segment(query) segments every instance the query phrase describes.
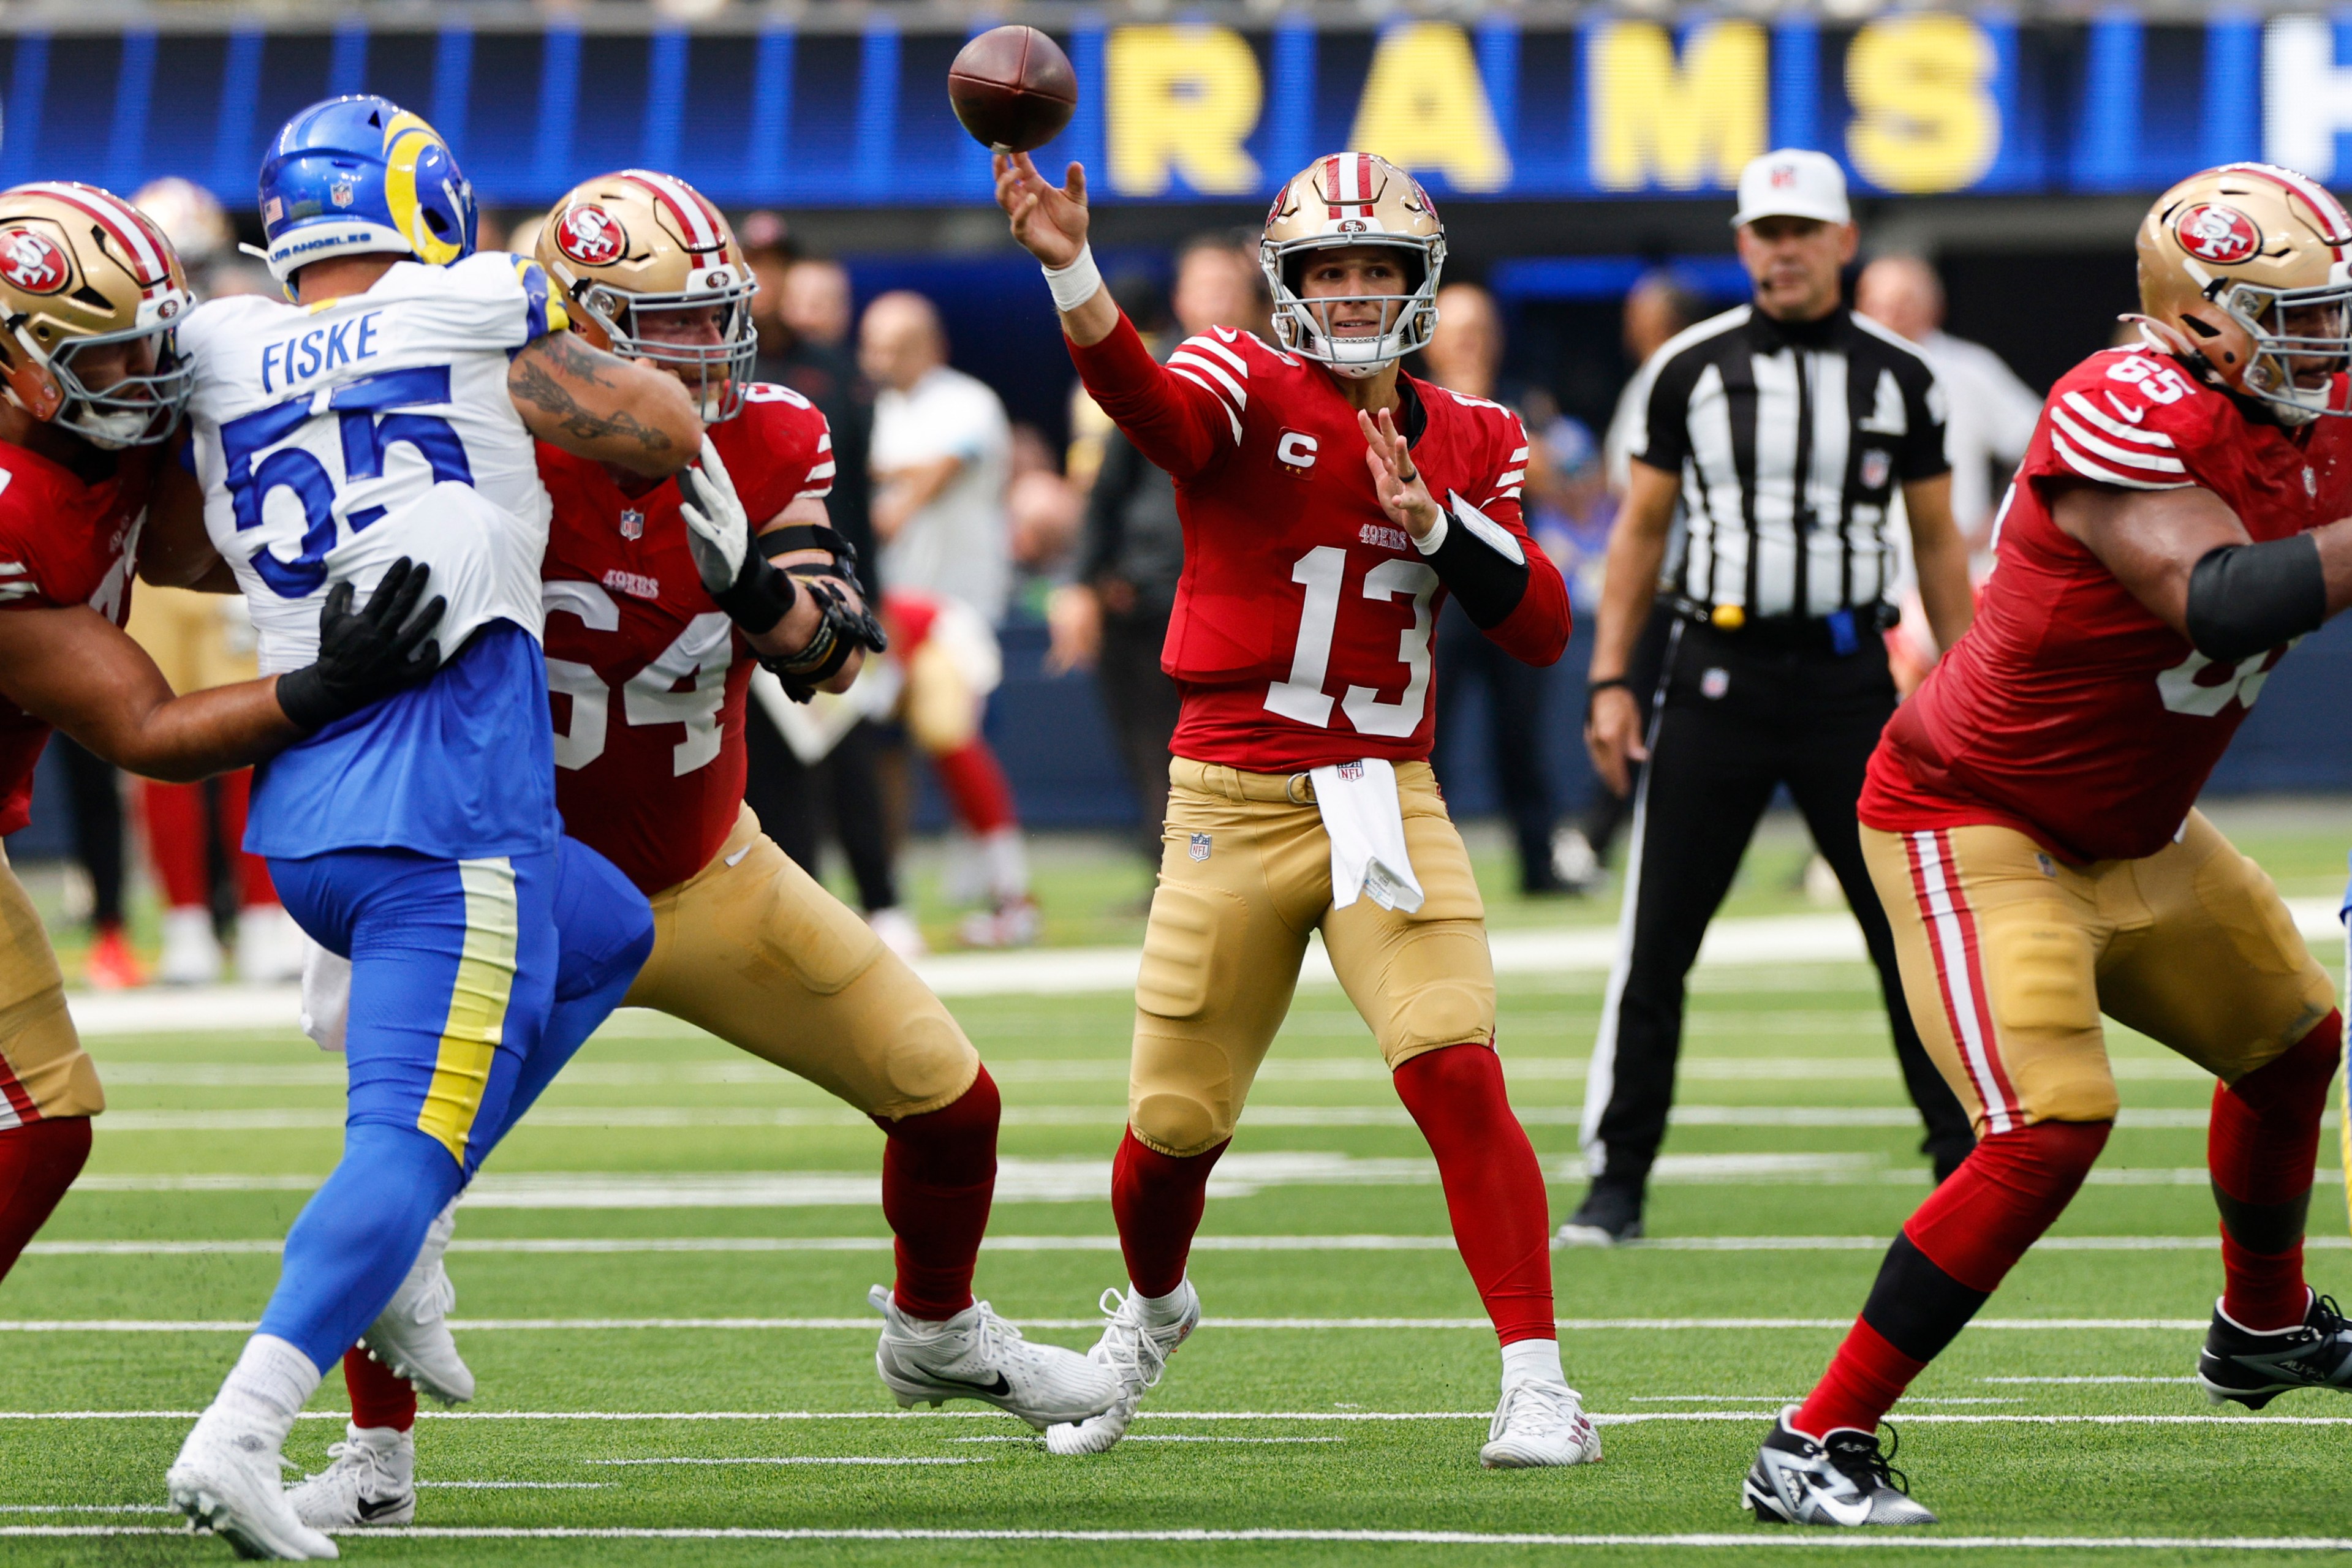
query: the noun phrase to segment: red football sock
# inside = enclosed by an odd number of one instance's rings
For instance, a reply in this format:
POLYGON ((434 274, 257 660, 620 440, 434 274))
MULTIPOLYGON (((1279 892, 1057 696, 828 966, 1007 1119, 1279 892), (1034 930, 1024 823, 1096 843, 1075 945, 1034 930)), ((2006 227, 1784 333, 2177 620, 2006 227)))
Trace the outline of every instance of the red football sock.
POLYGON ((91 1144, 91 1124, 88 1116, 69 1116, 27 1123, 0 1130, 0 1280, 4 1280, 24 1248, 44 1224, 85 1164, 91 1144))
POLYGON ((983 1066, 971 1087, 959 1099, 940 1110, 898 1119, 874 1118, 888 1136, 883 1161, 883 1209, 896 1238, 895 1302, 908 1316, 937 1322, 950 1318, 972 1305, 971 1281, 992 1198, 1002 1097, 983 1066))
POLYGON ((248 768, 219 777, 220 802, 219 821, 223 842, 235 862, 238 879, 240 909, 273 905, 279 903, 264 858, 245 852, 242 848, 248 811, 252 770, 248 768))
POLYGON ((984 739, 976 737, 959 748, 930 758, 941 785, 961 824, 978 837, 1017 823, 1012 791, 998 758, 984 739))
POLYGON ((1164 1297, 1183 1282, 1190 1245, 1203 1215, 1206 1184, 1229 1139, 1197 1155, 1181 1158, 1161 1154, 1139 1142, 1130 1128, 1124 1135, 1113 1163, 1112 1206, 1130 1283, 1137 1293, 1152 1298, 1164 1297))
POLYGON ((2112 1130, 2112 1124, 2045 1122, 1982 1138, 1968 1159, 1929 1196, 1892 1245, 1864 1309, 1819 1385, 1791 1419, 1792 1428, 1817 1438, 1843 1427, 1870 1432, 1922 1369, 1956 1336, 2026 1249, 2053 1224, 2076 1192, 2112 1130))
POLYGON ((1458 1248, 1502 1343, 1555 1336, 1548 1207, 1542 1172, 1522 1126, 1509 1106, 1498 1055, 1484 1043, 1465 1043, 1423 1053, 1396 1069, 1393 1083, 1435 1155, 1458 1248))
POLYGON ((2304 1231, 2316 1161, 2321 1117, 2341 1052, 2342 1019, 2333 1011, 2289 1051, 2231 1086, 2216 1086, 2209 1125, 2209 1168, 2221 1219, 2221 1248, 2225 1276, 2224 1312, 2237 1323, 2257 1331, 2289 1328, 2304 1322, 2309 1299, 2303 1270, 2304 1231))
POLYGON ((203 785, 143 782, 142 800, 150 856, 170 908, 206 907, 209 898, 208 851, 203 785))
POLYGON ((351 1423, 362 1428, 391 1428, 405 1432, 413 1427, 418 1406, 413 1385, 371 1357, 364 1349, 354 1345, 343 1357, 343 1370, 352 1407, 351 1423))

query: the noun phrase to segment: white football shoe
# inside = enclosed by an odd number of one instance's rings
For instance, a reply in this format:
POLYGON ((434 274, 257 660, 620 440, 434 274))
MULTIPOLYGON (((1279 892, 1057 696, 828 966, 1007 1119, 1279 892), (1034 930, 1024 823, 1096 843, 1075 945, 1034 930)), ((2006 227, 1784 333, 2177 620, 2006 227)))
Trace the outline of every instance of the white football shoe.
POLYGON ((1098 1302, 1108 1320, 1101 1336, 1087 1356, 1115 1372, 1120 1386, 1118 1400, 1099 1415, 1087 1420, 1050 1427, 1046 1433, 1047 1452, 1059 1456, 1082 1456, 1107 1451, 1125 1435, 1135 1416, 1142 1394, 1160 1381, 1169 1358, 1199 1324, 1202 1313, 1197 1293, 1187 1278, 1181 1287, 1185 1299, 1184 1312, 1173 1324, 1149 1328, 1143 1322, 1136 1297, 1108 1288, 1098 1302))
POLYGON ((433 1220, 417 1258, 384 1311, 362 1335, 359 1343, 374 1358, 423 1394, 446 1405, 473 1399, 477 1382, 458 1353, 446 1319, 456 1301, 456 1291, 442 1260, 454 1232, 456 1199, 433 1220))
POLYGON ((166 1476, 170 1501, 188 1516, 193 1529, 208 1530, 226 1539, 241 1557, 275 1560, 330 1560, 340 1556, 335 1543, 295 1515, 282 1484, 281 1440, 260 1425, 240 1417, 215 1405, 200 1417, 166 1476))
POLYGON ((389 1428, 363 1428, 347 1424, 347 1440, 329 1446, 330 1465, 325 1470, 309 1476, 287 1491, 287 1501, 302 1522, 320 1531, 410 1523, 415 1510, 414 1434, 389 1428))
POLYGON ((903 1407, 928 1401, 935 1408, 950 1398, 971 1398, 995 1406, 1040 1429, 1092 1416, 1111 1406, 1120 1395, 1119 1379, 1085 1355, 1058 1346, 1027 1343, 1017 1327, 999 1316, 982 1301, 941 1323, 909 1317, 898 1310, 889 1289, 877 1284, 869 1290, 869 1301, 885 1319, 876 1357, 877 1372, 903 1407))
POLYGON ((221 978, 223 957, 209 909, 200 906, 167 909, 162 916, 162 950, 155 976, 163 984, 180 986, 208 985, 221 978))
POLYGON ((1505 1390, 1490 1424, 1489 1440, 1480 1448, 1480 1463, 1486 1469, 1559 1467, 1598 1462, 1603 1458, 1598 1431, 1581 1408, 1580 1394, 1563 1382, 1528 1380, 1505 1390))

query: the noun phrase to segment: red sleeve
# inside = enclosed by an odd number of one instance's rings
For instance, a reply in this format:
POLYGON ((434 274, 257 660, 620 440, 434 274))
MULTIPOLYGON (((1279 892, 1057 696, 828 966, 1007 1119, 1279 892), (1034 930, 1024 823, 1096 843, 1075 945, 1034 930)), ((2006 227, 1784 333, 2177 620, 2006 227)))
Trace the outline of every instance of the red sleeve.
POLYGON ((1485 635, 1521 662, 1540 667, 1555 664, 1564 653, 1571 631, 1571 609, 1564 578, 1526 528, 1521 496, 1528 456, 1528 439, 1518 415, 1501 410, 1500 433, 1492 451, 1493 477, 1479 486, 1484 493, 1468 498, 1486 517, 1511 534, 1526 555, 1529 577, 1523 596, 1510 614, 1485 632, 1485 635))
POLYGON ((1123 311, 1111 335, 1093 346, 1068 345, 1083 383, 1097 402, 1149 460, 1179 480, 1196 476, 1240 443, 1243 428, 1239 411, 1209 376, 1183 366, 1163 367, 1155 361, 1123 311))

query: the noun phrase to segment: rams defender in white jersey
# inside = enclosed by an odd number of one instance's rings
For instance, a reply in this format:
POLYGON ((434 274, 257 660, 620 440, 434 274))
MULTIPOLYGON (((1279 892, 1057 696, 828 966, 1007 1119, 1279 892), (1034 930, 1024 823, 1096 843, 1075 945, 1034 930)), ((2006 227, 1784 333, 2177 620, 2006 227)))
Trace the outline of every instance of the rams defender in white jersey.
POLYGON ((542 1040, 578 1042, 621 996, 651 945, 646 900, 606 862, 560 836, 541 636, 539 570, 550 518, 531 440, 657 477, 687 467, 703 434, 689 396, 675 377, 593 350, 573 334, 535 262, 474 252, 472 194, 444 141, 424 120, 377 97, 314 105, 283 127, 263 168, 260 192, 269 264, 293 303, 236 298, 200 307, 180 330, 196 380, 190 405, 206 529, 251 604, 265 672, 310 660, 321 598, 334 583, 369 589, 398 556, 426 562, 447 608, 438 632, 447 659, 430 682, 319 730, 256 773, 246 848, 267 857, 289 911, 324 948, 352 960, 348 1031, 349 1104, 344 1157, 289 1233, 280 1281, 240 1360, 185 1443, 168 1479, 173 1503, 253 1557, 335 1557, 335 1546, 287 1507, 278 1473, 282 1440, 327 1366, 361 1336, 429 1391, 463 1398, 472 1391, 440 1321, 447 1299, 428 1233, 502 1129, 514 1081, 542 1040))

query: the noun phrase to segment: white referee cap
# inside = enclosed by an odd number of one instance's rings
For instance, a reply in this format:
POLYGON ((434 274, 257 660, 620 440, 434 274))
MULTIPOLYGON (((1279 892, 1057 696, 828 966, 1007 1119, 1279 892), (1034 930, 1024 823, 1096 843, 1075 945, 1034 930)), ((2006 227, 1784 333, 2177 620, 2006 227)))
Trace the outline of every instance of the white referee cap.
POLYGON ((1731 221, 1735 227, 1771 216, 1807 218, 1842 225, 1851 222, 1845 179, 1836 161, 1822 152, 1799 149, 1780 149, 1753 159, 1744 169, 1738 184, 1738 210, 1731 221))

